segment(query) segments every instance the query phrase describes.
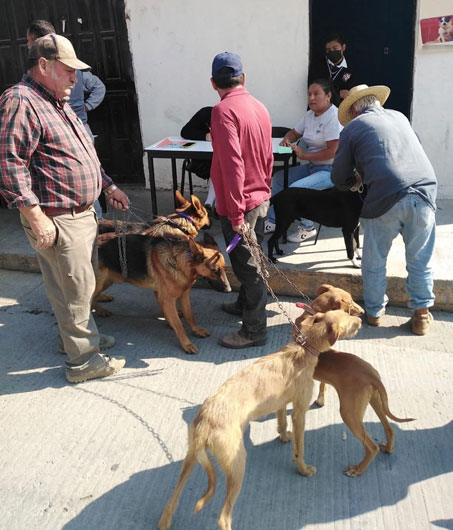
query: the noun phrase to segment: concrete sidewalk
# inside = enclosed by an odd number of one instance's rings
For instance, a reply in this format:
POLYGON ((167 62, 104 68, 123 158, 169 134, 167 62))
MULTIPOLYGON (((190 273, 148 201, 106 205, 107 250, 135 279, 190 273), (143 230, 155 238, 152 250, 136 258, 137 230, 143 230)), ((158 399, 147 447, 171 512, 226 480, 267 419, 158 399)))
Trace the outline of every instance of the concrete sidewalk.
MULTIPOLYGON (((204 289, 193 289, 191 297, 197 322, 213 333, 206 339, 193 338, 200 351, 197 355, 184 355, 172 330, 162 320, 153 294, 126 284, 111 287, 113 317, 96 320, 101 332, 116 335, 117 343, 111 353, 127 356, 126 368, 115 376, 78 385, 67 385, 64 376, 64 356, 57 352, 57 329, 39 274, 0 270, 0 503, 0 529, 6 530, 153 530, 176 482, 187 447, 187 428, 204 399, 232 375, 261 356, 277 350, 289 341, 290 325, 272 299, 268 305, 269 340, 265 347, 230 351, 217 344, 218 337, 238 330, 238 319, 219 310, 220 304, 235 297, 204 289)), ((362 460, 363 448, 341 421, 336 392, 328 387, 326 407, 313 407, 307 412, 305 453, 307 463, 317 466, 318 472, 312 479, 300 476, 291 457, 291 447, 276 440, 276 421, 273 415, 252 423, 244 435, 248 458, 243 486, 234 510, 233 530, 400 530, 453 529, 453 461, 452 457, 453 361, 453 313, 434 311, 435 320, 428 336, 414 337, 407 326, 409 310, 390 306, 380 329, 364 325, 355 339, 340 342, 336 348, 356 354, 372 363, 379 371, 388 391, 390 408, 398 417, 416 417, 413 423, 392 424, 396 432, 394 454, 378 454, 363 477, 347 478, 341 470, 362 460)), ((185 487, 171 527, 175 530, 217 530, 216 522, 226 492, 223 474, 218 471, 216 495, 199 514, 193 514, 194 505, 206 489, 206 476, 198 464, 185 487)), ((370 407, 365 414, 365 427, 374 441, 383 442, 384 431, 370 407)), ((283 307, 293 320, 299 313, 294 298, 282 298, 283 307)))
MULTIPOLYGON (((361 300, 361 270, 353 268, 347 258, 341 229, 322 227, 317 244, 312 239, 300 245, 288 243, 282 246, 286 254, 278 259, 278 267, 299 290, 312 297, 317 286, 323 282, 331 283, 350 291, 357 300, 361 300)), ((453 201, 443 200, 438 202, 437 223, 437 239, 434 257, 434 270, 436 303, 435 308, 441 310, 453 310, 453 274, 451 268, 453 261, 453 201)), ((21 227, 18 212, 0 208, 0 268, 25 271, 39 272, 37 261, 21 227)), ((388 259, 387 274, 390 305, 406 307, 407 295, 405 288, 406 273, 403 240, 398 236, 393 245, 388 259)), ((124 187, 132 202, 132 213, 131 220, 149 222, 151 218, 151 207, 150 192, 141 187, 124 187)), ((273 289, 280 295, 297 296, 293 286, 274 270, 270 268, 270 282, 273 289)), ((160 190, 158 194, 159 214, 167 214, 174 211, 172 192, 160 190)), ((215 221, 211 230, 222 249, 226 249, 219 221, 215 221)), ((234 275, 230 274, 233 285, 235 285, 234 275)), ((205 193, 197 194, 204 200, 205 193)))

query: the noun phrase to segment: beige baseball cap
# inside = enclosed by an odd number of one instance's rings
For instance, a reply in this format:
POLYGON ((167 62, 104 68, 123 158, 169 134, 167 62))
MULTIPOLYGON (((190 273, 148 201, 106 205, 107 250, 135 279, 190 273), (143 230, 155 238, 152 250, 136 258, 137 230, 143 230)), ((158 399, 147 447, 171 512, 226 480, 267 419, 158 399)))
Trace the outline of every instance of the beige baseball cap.
POLYGON ((73 45, 68 39, 63 36, 51 33, 35 40, 30 48, 28 58, 31 59, 35 59, 43 57, 49 60, 57 60, 69 67, 78 70, 91 70, 90 66, 77 58, 73 45))

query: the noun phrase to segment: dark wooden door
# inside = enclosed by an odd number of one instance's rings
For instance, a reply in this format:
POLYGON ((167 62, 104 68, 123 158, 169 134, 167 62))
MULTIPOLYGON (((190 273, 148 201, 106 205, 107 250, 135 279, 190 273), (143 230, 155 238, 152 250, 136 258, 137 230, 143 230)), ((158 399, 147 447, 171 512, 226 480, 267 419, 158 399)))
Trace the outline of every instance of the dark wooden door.
POLYGON ((416 9, 416 0, 341 0, 311 0, 310 22, 311 26, 311 39, 310 46, 311 58, 320 54, 324 48, 323 38, 332 31, 339 31, 344 37, 347 44, 345 55, 352 68, 357 84, 377 85, 381 84, 389 86, 392 92, 385 106, 400 111, 410 118, 413 84, 414 47, 415 37, 414 33, 416 9))
POLYGON ((18 81, 25 70, 26 46, 26 29, 29 23, 36 19, 47 19, 55 26, 57 33, 62 34, 72 41, 79 57, 90 65, 94 74, 98 75, 105 84, 107 89, 105 98, 98 108, 88 114, 90 127, 96 136, 96 146, 100 159, 107 173, 117 182, 140 183, 144 182, 142 145, 132 64, 126 25, 124 0, 0 0, 0 88, 1 92, 18 81))

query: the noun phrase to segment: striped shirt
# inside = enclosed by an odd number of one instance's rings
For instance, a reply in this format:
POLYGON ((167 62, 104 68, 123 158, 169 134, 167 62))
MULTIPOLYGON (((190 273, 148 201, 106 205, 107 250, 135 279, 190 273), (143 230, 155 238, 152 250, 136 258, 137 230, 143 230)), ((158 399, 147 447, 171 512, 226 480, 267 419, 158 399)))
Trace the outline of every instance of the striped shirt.
POLYGON ((68 208, 93 204, 102 190, 112 185, 112 181, 105 173, 101 166, 91 139, 87 133, 84 126, 66 102, 56 99, 55 95, 25 74, 22 81, 4 92, 0 100, 0 192, 11 207, 25 207, 38 204, 44 207, 57 207, 68 208))

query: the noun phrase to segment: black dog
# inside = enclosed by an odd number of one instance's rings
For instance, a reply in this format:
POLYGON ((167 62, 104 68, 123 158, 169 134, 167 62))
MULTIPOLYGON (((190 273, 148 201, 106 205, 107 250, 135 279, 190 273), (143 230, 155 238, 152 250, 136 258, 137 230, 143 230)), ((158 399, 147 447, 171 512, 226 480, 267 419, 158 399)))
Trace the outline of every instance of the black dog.
POLYGON ((275 208, 276 229, 268 241, 268 258, 274 262, 273 249, 279 256, 284 253, 279 247, 279 239, 288 229, 295 219, 305 218, 329 227, 341 227, 343 234, 348 258, 352 261, 354 267, 361 268, 357 260, 360 259, 359 228, 359 218, 362 208, 364 195, 357 192, 347 191, 339 191, 336 187, 321 191, 303 188, 287 188, 271 198, 270 202, 275 208), (357 258, 353 254, 356 253, 357 258))

